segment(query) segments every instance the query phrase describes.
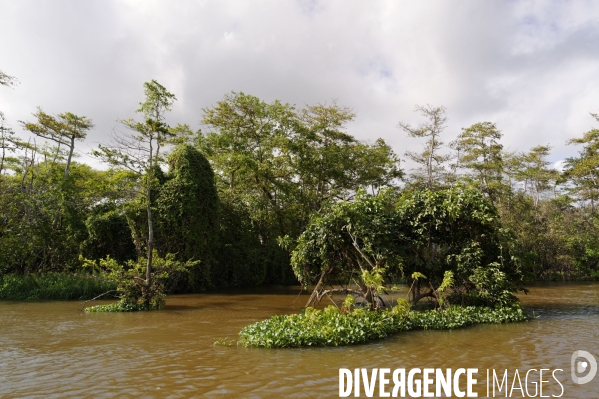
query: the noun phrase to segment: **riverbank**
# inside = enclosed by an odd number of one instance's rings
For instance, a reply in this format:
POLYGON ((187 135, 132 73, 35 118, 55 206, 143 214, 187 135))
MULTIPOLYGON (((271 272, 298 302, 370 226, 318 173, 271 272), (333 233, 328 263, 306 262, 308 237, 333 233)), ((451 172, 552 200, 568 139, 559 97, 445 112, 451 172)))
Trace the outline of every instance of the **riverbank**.
POLYGON ((116 288, 116 283, 107 280, 100 277, 89 274, 74 274, 62 272, 47 272, 49 273, 38 274, 20 275, 12 274, 0 276, 0 300, 62 300, 91 299, 101 294, 116 288))

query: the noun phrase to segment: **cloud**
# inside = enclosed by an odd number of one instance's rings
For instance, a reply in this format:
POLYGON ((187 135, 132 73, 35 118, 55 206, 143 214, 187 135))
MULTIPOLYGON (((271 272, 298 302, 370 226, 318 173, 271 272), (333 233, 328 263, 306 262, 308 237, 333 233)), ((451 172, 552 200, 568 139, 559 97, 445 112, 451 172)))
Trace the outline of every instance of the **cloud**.
POLYGON ((412 111, 416 104, 444 105, 448 110, 447 142, 454 138, 462 128, 480 121, 495 121, 504 134, 504 145, 513 150, 526 150, 539 143, 553 145, 552 162, 575 154, 575 148, 565 146, 566 140, 588 131, 594 124, 587 112, 599 112, 599 3, 591 1, 403 1, 362 2, 358 1, 143 1, 0 1, 0 36, 5 38, 0 69, 19 78, 22 84, 14 89, 0 88, 0 106, 15 128, 18 120, 28 119, 38 104, 51 113, 69 111, 93 118, 96 126, 81 150, 106 140, 118 119, 133 116, 138 103, 143 100, 143 82, 156 78, 179 98, 168 121, 198 127, 203 108, 211 106, 231 90, 247 92, 268 101, 279 100, 300 106, 334 100, 357 111, 357 120, 348 127, 349 132, 364 140, 386 139, 399 154, 420 148, 420 141, 408 138, 397 127, 398 120, 418 124, 420 116, 412 111))

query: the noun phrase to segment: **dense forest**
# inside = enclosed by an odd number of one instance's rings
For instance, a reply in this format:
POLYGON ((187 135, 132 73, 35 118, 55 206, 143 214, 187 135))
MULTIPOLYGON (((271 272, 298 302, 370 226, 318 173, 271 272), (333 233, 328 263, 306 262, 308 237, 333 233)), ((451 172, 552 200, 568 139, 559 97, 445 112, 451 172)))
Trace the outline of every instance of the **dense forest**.
MULTIPOLYGON (((493 252, 509 242, 509 256, 523 281, 563 279, 592 279, 599 276, 599 220, 596 209, 599 196, 599 129, 594 129, 569 142, 579 154, 567 159, 561 172, 549 163, 550 145, 540 145, 521 152, 506 152, 501 144, 502 132, 494 123, 485 121, 463 128, 455 141, 446 142, 447 115, 445 107, 416 106, 422 122, 416 127, 399 121, 398 129, 422 142, 422 151, 402 154, 417 167, 407 172, 400 167, 400 157, 383 139, 364 143, 346 132, 355 115, 353 111, 336 103, 298 107, 277 101, 269 103, 244 93, 230 92, 213 106, 202 110, 199 131, 170 121, 169 112, 177 98, 156 81, 144 83, 145 100, 138 105, 137 117, 119 121, 119 129, 92 153, 108 167, 102 171, 76 161, 77 147, 93 127, 92 116, 80 116, 67 111, 55 115, 38 108, 27 121, 14 121, 0 112, 0 277, 6 286, 13 277, 57 273, 92 277, 107 273, 140 289, 137 295, 146 296, 156 280, 169 292, 196 292, 214 288, 264 284, 317 283, 322 274, 310 272, 305 259, 323 257, 323 247, 342 263, 343 248, 322 238, 350 214, 371 222, 371 231, 382 229, 374 242, 411 229, 431 239, 431 228, 414 229, 418 220, 433 215, 432 224, 445 226, 433 245, 455 249, 459 237, 486 237, 475 243, 482 247, 493 240, 493 252), (391 202, 407 227, 394 233, 376 224, 383 213, 371 214, 371 205, 383 208, 391 202), (436 212, 450 204, 467 216, 464 223, 445 222, 436 212), (486 230, 490 219, 495 229, 486 230)), ((400 255, 386 257, 385 281, 409 282, 418 262, 435 263, 424 255, 400 255)), ((466 250, 443 252, 444 261, 464 265, 480 257, 460 258, 466 250)), ((368 252, 366 239, 353 236, 344 244, 368 252)), ((372 278, 376 278, 380 253, 372 249, 372 278)), ((16 79, 0 72, 0 86, 14 86, 16 79)))

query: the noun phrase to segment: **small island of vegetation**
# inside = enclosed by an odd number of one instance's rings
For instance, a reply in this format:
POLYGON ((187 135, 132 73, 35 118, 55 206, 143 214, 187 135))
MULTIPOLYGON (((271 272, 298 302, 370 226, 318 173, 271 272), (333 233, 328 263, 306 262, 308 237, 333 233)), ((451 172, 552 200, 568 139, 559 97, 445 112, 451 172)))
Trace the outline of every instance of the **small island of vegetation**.
POLYGON ((304 285, 315 287, 304 312, 298 315, 276 316, 245 328, 239 333, 244 345, 271 347, 354 344, 383 337, 391 333, 415 329, 451 329, 478 323, 496 323, 525 320, 524 315, 514 295, 522 278, 519 261, 513 252, 515 236, 501 226, 498 210, 478 191, 460 186, 445 190, 411 190, 398 195, 393 190, 382 190, 377 196, 359 192, 354 200, 332 203, 314 215, 292 251, 291 262, 295 273, 304 285), (407 299, 399 299, 395 306, 385 302, 382 293, 394 289, 386 282, 406 279, 410 288, 407 299), (341 307, 329 306, 322 311, 309 307, 324 298, 337 293, 348 295, 341 307), (434 306, 433 310, 416 311, 411 308, 426 298, 434 306), (358 297, 367 308, 354 309, 358 297))

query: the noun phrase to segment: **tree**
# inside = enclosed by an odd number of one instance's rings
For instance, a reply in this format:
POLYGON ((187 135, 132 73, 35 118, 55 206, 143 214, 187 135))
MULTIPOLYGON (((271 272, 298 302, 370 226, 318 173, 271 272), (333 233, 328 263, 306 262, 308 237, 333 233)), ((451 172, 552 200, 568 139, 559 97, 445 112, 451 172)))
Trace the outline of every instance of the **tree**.
POLYGON ((112 165, 130 170, 140 178, 141 186, 137 192, 142 197, 145 204, 148 226, 146 249, 147 258, 145 276, 145 280, 138 277, 134 279, 142 287, 143 301, 148 307, 152 299, 152 261, 154 249, 154 230, 152 210, 153 194, 155 186, 156 174, 160 167, 161 159, 160 148, 171 134, 164 120, 164 114, 171 109, 176 97, 154 79, 150 82, 144 83, 145 100, 137 111, 143 115, 144 119, 141 123, 131 118, 118 121, 127 129, 127 133, 123 133, 113 136, 113 142, 109 145, 99 145, 98 150, 92 151, 94 155, 112 165))
POLYGON ((306 306, 310 306, 327 295, 334 293, 345 293, 361 297, 367 301, 373 309, 385 304, 380 295, 383 289, 384 276, 399 272, 400 261, 397 257, 397 243, 403 234, 397 227, 393 205, 394 195, 388 188, 375 197, 360 191, 353 201, 347 201, 332 203, 323 208, 320 212, 313 214, 306 229, 300 236, 292 253, 291 262, 294 271, 300 282, 305 286, 314 285, 314 290, 306 306), (331 282, 339 282, 344 285, 340 288, 325 289, 331 282), (350 288, 355 284, 356 288, 350 288))
POLYGON ((480 122, 462 130, 456 141, 451 145, 458 150, 458 157, 459 167, 469 170, 468 179, 474 182, 476 187, 487 195, 494 204, 502 188, 502 177, 503 167, 502 150, 503 146, 499 142, 502 135, 494 123, 488 122, 480 122))
POLYGON ((7 86, 13 86, 18 83, 18 81, 15 77, 8 75, 0 70, 0 85, 7 86))
MULTIPOLYGON (((0 109, 0 147, 2 151, 2 157, 0 163, 0 176, 4 167, 6 158, 7 152, 12 152, 14 153, 18 145, 18 141, 15 136, 13 130, 6 124, 6 120, 3 112, 0 109)), ((8 75, 1 71, 0 72, 0 85, 5 86, 14 86, 17 82, 16 78, 8 75)))
POLYGON ((68 154, 64 174, 65 181, 68 177, 72 158, 75 146, 75 140, 81 140, 85 139, 87 133, 85 133, 93 127, 92 121, 84 116, 78 116, 69 112, 59 114, 57 118, 44 112, 38 106, 38 112, 33 114, 38 122, 21 122, 24 129, 29 131, 39 137, 50 140, 58 144, 56 151, 59 152, 62 145, 68 148, 68 154))
POLYGON ((0 176, 5 168, 5 165, 8 163, 14 164, 18 162, 17 158, 13 157, 10 157, 11 152, 13 154, 22 146, 20 141, 15 134, 11 127, 7 126, 6 121, 4 116, 0 111, 0 148, 2 152, 0 160, 0 176))
MULTIPOLYGON (((582 137, 569 140, 567 144, 582 144, 583 148, 579 153, 578 157, 567 158, 565 165, 565 177, 570 179, 574 185, 572 192, 584 203, 590 203, 591 214, 595 213, 596 204, 599 199, 599 129, 594 128, 585 133, 582 137)), ((598 121, 599 121, 599 114, 590 114, 598 121)))
POLYGON ((277 101, 267 103, 253 96, 242 93, 230 93, 214 107, 204 110, 204 122, 210 129, 199 133, 197 146, 210 161, 217 177, 217 184, 222 200, 230 205, 222 209, 239 209, 244 206, 254 226, 251 230, 256 234, 266 253, 265 260, 275 259, 274 267, 266 273, 274 282, 290 275, 288 267, 288 254, 280 249, 276 239, 287 235, 294 239, 305 229, 311 213, 318 210, 328 202, 349 199, 361 188, 368 188, 374 191, 396 184, 396 180, 402 176, 399 160, 390 147, 381 139, 372 144, 360 142, 345 131, 347 125, 354 117, 354 112, 337 104, 308 106, 298 111, 294 106, 277 101))
POLYGON ((509 231, 503 230, 496 208, 478 191, 470 188, 454 187, 447 190, 406 191, 398 199, 387 189, 377 196, 360 194, 351 202, 340 202, 330 205, 312 217, 309 225, 299 238, 292 254, 292 266, 301 284, 316 285, 308 305, 328 294, 336 292, 350 293, 364 298, 374 307, 381 306, 380 294, 393 276, 403 276, 411 287, 411 300, 414 304, 425 297, 440 302, 440 288, 450 285, 453 299, 465 303, 506 304, 514 300, 513 294, 521 277, 518 263, 513 257, 513 238, 509 231), (341 288, 325 289, 331 283, 343 283, 341 288), (349 287, 352 280, 357 288, 349 287))
POLYGON ((210 285, 210 275, 211 269, 215 264, 216 252, 218 241, 218 197, 214 180, 214 174, 208 161, 200 152, 190 145, 180 145, 168 156, 169 171, 165 177, 165 181, 158 190, 158 195, 156 201, 158 230, 156 247, 161 256, 171 253, 175 254, 175 258, 180 261, 200 260, 199 266, 193 269, 189 286, 196 289, 205 288, 210 285))
POLYGON ((549 145, 545 146, 540 145, 531 148, 529 152, 517 155, 513 160, 514 164, 515 179, 519 182, 523 184, 523 188, 524 192, 530 192, 532 199, 533 197, 535 211, 537 209, 541 194, 554 186, 559 178, 559 174, 557 170, 549 167, 550 163, 546 159, 551 148, 549 145))
POLYGON ((408 158, 421 165, 412 176, 414 183, 418 185, 423 185, 430 189, 441 184, 445 172, 442 164, 446 162, 451 158, 448 155, 440 154, 440 150, 444 144, 441 140, 440 136, 446 127, 445 124, 447 120, 445 107, 432 107, 431 105, 421 106, 416 105, 415 112, 419 113, 428 120, 415 128, 408 124, 403 122, 399 122, 398 126, 407 133, 410 137, 421 138, 428 138, 424 145, 424 152, 418 153, 407 151, 405 154, 408 158))

